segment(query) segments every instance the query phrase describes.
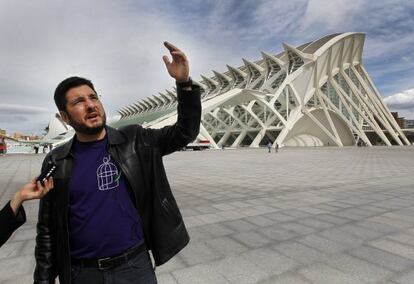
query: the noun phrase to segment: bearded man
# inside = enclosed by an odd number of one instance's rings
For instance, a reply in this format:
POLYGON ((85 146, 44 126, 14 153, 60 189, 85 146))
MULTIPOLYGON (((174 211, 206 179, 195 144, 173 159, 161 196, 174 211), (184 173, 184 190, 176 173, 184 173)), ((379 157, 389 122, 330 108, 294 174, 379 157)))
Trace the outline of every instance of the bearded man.
POLYGON ((45 158, 44 166, 52 162, 58 167, 54 177, 55 190, 40 201, 35 254, 36 262, 34 283, 53 283, 58 275, 61 284, 78 283, 156 283, 156 276, 147 250, 151 250, 156 265, 163 264, 184 248, 190 240, 177 205, 170 188, 162 161, 162 157, 179 149, 195 139, 199 132, 201 112, 200 92, 199 87, 193 84, 189 76, 189 65, 185 54, 171 43, 164 42, 172 57, 171 62, 167 55, 163 57, 168 73, 175 79, 177 87, 177 122, 173 125, 158 129, 145 129, 138 125, 131 125, 116 129, 107 126, 105 111, 93 84, 90 80, 79 77, 70 77, 61 82, 56 88, 54 99, 63 120, 74 128, 75 134, 73 139, 50 152, 45 158))

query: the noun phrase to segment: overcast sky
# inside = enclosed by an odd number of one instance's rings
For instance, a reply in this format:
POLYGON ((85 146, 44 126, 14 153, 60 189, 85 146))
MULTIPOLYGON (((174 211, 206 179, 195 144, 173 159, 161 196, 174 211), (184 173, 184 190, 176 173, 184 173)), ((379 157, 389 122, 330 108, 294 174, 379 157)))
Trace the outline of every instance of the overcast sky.
POLYGON ((180 47, 189 57, 192 77, 197 80, 200 74, 212 76, 211 70, 226 71, 226 63, 237 67, 242 65, 242 58, 257 60, 261 58, 260 51, 275 53, 282 51, 282 42, 296 45, 317 39, 328 34, 342 32, 366 32, 366 39, 363 55, 364 64, 390 108, 409 118, 414 119, 414 0, 356 0, 352 1, 338 0, 255 0, 224 0, 220 1, 198 0, 186 1, 144 0, 78 0, 72 1, 50 0, 25 1, 21 0, 0 0, 0 127, 11 133, 18 131, 41 134, 56 111, 52 96, 56 85, 65 78, 72 75, 84 76, 92 80, 100 94, 109 117, 114 116, 119 108, 139 99, 150 96, 173 86, 173 81, 166 72, 162 58, 166 52, 161 42, 168 40, 180 47))

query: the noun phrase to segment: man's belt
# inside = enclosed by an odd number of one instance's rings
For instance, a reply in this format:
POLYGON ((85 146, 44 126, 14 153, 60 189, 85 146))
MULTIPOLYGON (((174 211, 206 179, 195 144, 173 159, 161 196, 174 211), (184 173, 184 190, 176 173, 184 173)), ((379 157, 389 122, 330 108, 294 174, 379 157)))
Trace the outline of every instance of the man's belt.
POLYGON ((139 245, 130 249, 124 253, 118 256, 96 259, 73 259, 72 257, 71 264, 74 265, 80 265, 84 267, 96 268, 100 270, 106 270, 114 268, 126 263, 135 257, 140 253, 146 250, 145 242, 139 245))

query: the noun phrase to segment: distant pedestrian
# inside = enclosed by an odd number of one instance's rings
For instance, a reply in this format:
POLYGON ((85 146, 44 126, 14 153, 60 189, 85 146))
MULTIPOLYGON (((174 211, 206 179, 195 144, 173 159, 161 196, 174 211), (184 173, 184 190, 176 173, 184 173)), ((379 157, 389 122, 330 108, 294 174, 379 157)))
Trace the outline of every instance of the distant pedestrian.
POLYGON ((39 150, 39 146, 38 145, 34 145, 34 150, 35 154, 38 154, 39 150))
POLYGON ((268 153, 271 153, 272 143, 270 142, 269 141, 267 145, 268 151, 268 153))
POLYGON ((278 153, 279 146, 277 142, 275 145, 275 153, 278 153))

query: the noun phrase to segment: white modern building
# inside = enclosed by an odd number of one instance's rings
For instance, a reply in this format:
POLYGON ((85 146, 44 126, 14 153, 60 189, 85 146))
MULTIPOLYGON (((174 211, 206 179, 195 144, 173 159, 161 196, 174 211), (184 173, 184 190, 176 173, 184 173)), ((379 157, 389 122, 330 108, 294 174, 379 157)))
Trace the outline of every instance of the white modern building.
MULTIPOLYGON (((253 62, 243 58, 244 65, 239 67, 227 66, 228 71, 222 72, 213 71, 214 77, 200 75, 202 80, 196 83, 201 86, 203 112, 199 140, 209 140, 213 147, 225 146, 230 147, 256 147, 269 143, 281 146, 348 146, 360 144, 369 146, 376 145, 411 145, 393 118, 363 65, 362 57, 365 35, 361 33, 343 33, 329 35, 315 41, 306 43, 296 47, 284 43, 282 52, 277 54, 261 53, 261 59, 253 62)), ((116 127, 133 123, 139 123, 146 127, 158 128, 174 123, 176 119, 176 91, 172 89, 133 103, 119 110, 122 119, 112 124, 116 127)))

